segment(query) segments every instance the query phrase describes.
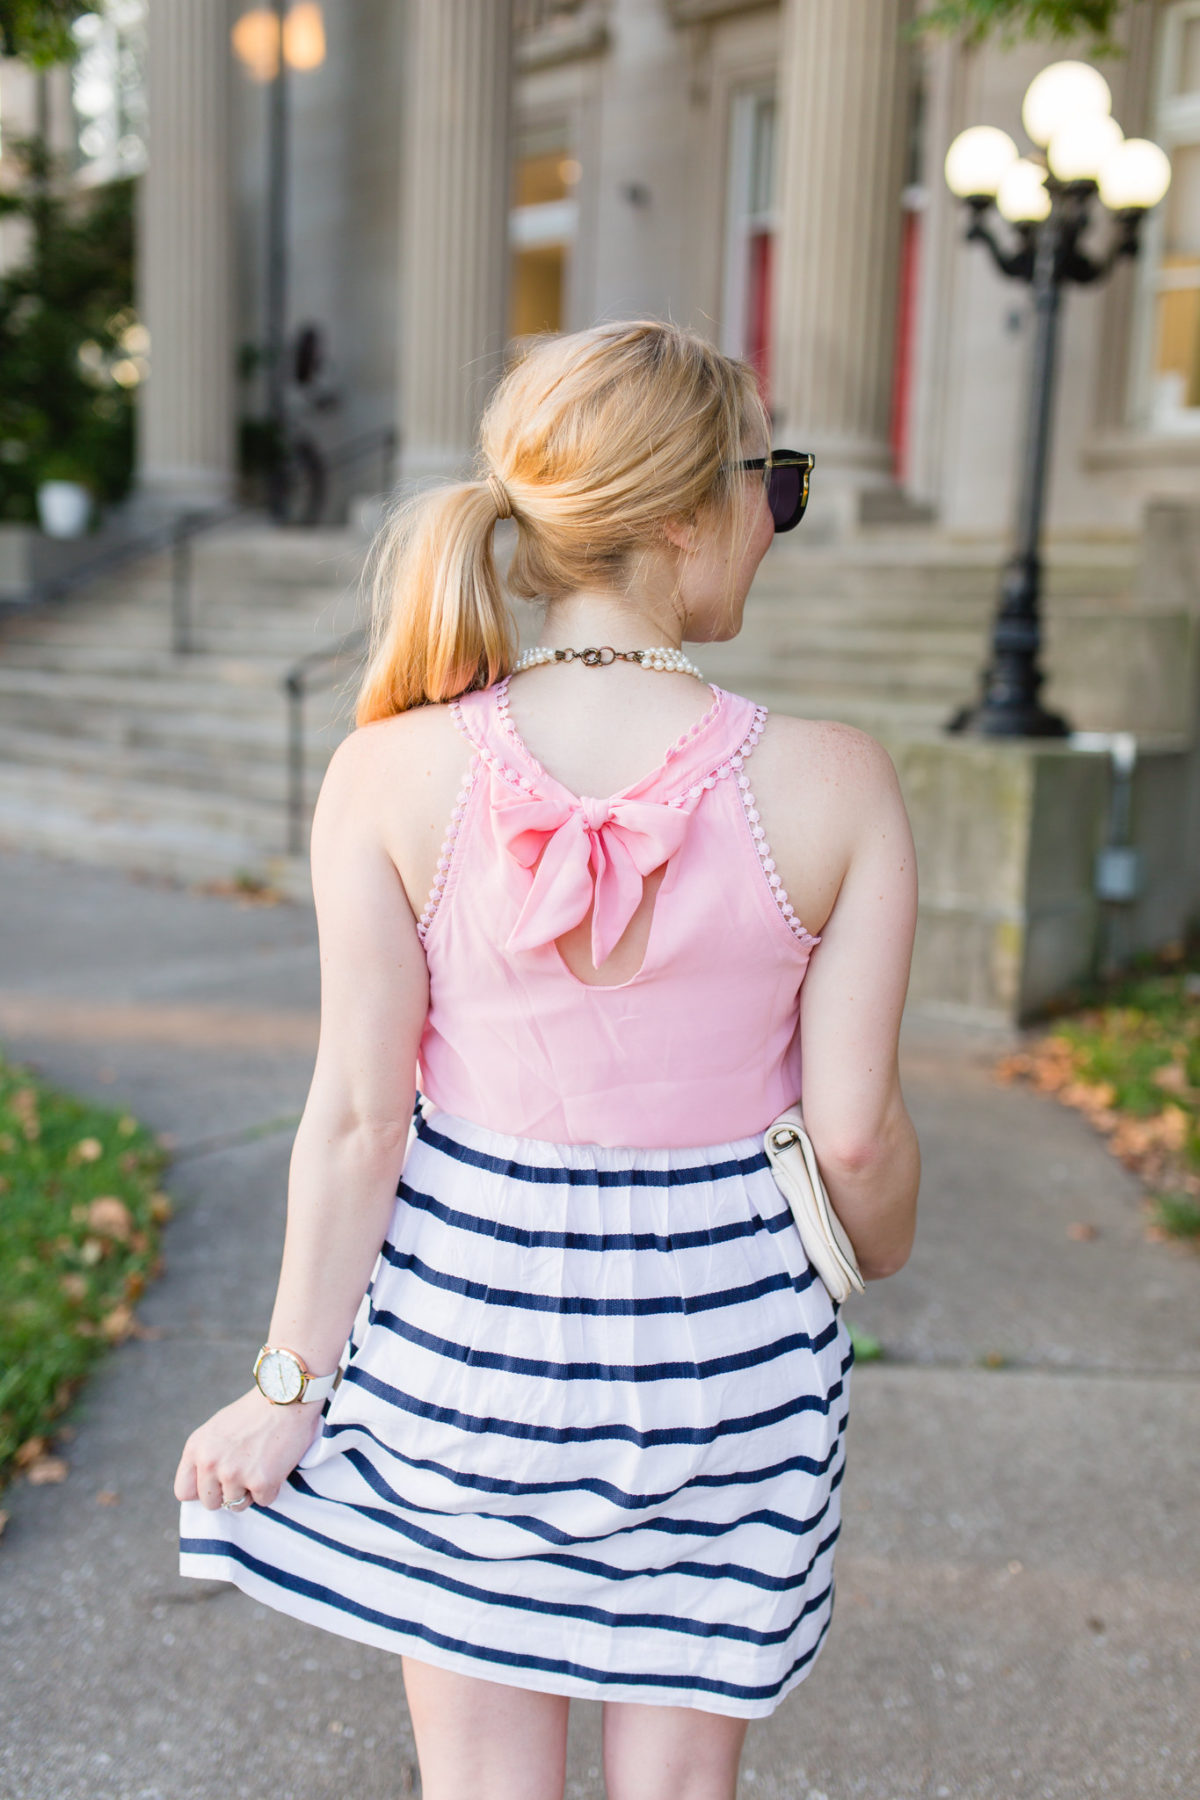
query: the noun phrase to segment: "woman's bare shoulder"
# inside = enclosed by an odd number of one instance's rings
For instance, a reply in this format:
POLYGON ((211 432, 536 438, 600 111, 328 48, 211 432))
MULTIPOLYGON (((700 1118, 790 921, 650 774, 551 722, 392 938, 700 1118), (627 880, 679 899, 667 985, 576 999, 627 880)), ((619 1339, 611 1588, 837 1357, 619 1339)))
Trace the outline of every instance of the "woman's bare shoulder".
POLYGON ((810 930, 821 932, 865 835, 881 821, 898 820, 903 806, 894 766, 888 750, 865 730, 842 721, 799 717, 772 711, 748 768, 755 799, 777 867, 793 905, 810 930))
POLYGON ((881 785, 892 785, 896 773, 891 754, 883 744, 864 729, 844 721, 801 717, 771 710, 766 729, 754 756, 760 773, 783 783, 794 793, 797 781, 846 795, 855 791, 860 797, 881 785))
POLYGON ((415 857, 420 868, 423 846, 443 831, 471 757, 471 749, 454 724, 448 703, 422 706, 354 729, 335 748, 323 781, 318 811, 353 812, 370 832, 386 844, 395 861, 406 866, 415 857))
POLYGON ((449 702, 428 704, 354 728, 340 741, 329 762, 327 780, 355 784, 375 778, 391 781, 400 772, 407 780, 436 783, 447 762, 464 763, 469 749, 453 722, 449 702))

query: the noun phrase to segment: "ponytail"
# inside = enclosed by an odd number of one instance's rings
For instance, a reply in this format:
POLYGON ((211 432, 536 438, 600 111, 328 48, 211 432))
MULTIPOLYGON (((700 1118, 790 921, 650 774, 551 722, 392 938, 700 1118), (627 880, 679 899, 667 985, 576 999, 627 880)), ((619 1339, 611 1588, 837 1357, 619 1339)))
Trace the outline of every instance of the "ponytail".
POLYGON ((486 481, 446 485, 412 495, 396 504, 376 537, 371 556, 372 629, 370 658, 357 698, 356 725, 361 726, 430 702, 446 701, 472 688, 489 685, 509 671, 516 654, 516 624, 502 594, 493 552, 493 533, 499 512, 495 488, 486 481))
MULTIPOLYGON (((710 504, 726 515, 733 547, 745 541, 750 492, 738 473, 748 443, 770 444, 770 424, 751 365, 722 354, 696 332, 660 320, 632 320, 544 338, 508 369, 484 409, 479 434, 479 479, 427 490, 395 505, 372 547, 373 628, 371 657, 358 697, 356 720, 359 726, 491 684, 510 673, 516 660, 517 625, 501 591, 492 550, 496 519, 515 516, 518 539, 505 577, 512 595, 549 605, 571 591, 621 583, 635 553, 660 541, 664 519, 693 517, 710 504)), ((727 579, 731 601, 736 583, 736 557, 730 552, 727 579)))

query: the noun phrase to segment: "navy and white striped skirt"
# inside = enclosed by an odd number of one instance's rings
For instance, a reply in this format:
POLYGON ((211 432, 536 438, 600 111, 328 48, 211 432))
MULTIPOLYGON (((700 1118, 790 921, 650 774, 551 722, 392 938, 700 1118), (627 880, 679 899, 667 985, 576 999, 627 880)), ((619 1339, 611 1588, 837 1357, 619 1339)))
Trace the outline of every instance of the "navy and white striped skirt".
POLYGON ((806 1256, 757 1136, 684 1150, 610 1148, 512 1137, 433 1110, 417 1119, 391 1226, 320 1433, 273 1503, 237 1513, 182 1506, 181 1570, 189 1576, 228 1580, 271 1606, 334 1632, 479 1678, 566 1695, 689 1706, 746 1718, 764 1716, 812 1669, 831 1622, 852 1349, 848 1329, 806 1256))

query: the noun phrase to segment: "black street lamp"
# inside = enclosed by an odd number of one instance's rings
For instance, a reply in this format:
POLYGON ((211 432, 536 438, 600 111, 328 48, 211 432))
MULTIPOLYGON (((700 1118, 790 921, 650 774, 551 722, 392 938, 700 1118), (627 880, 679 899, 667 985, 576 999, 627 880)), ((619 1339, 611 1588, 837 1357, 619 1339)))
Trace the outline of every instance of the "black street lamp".
POLYGON ((284 523, 289 495, 286 450, 290 429, 287 403, 288 227, 290 92, 290 72, 317 69, 325 59, 325 35, 321 6, 314 0, 270 0, 241 14, 231 29, 233 49, 253 81, 268 85, 265 302, 264 340, 268 417, 274 449, 268 477, 267 511, 278 521, 284 523))
POLYGON ((1006 565, 992 631, 991 658, 982 675, 980 700, 957 709, 944 729, 995 737, 1068 736, 1070 723, 1041 705, 1038 695, 1044 676, 1039 667, 1041 566, 1040 545, 1046 484, 1061 294, 1066 283, 1089 284, 1105 278, 1120 258, 1137 254, 1141 219, 1166 194, 1171 168, 1165 153, 1149 140, 1126 140, 1111 113, 1111 95, 1103 76, 1088 64, 1062 61, 1041 71, 1028 88, 1021 111, 1025 130, 1041 151, 1022 158, 1008 134, 991 127, 971 127, 953 140, 944 163, 947 183, 970 210, 966 239, 983 241, 1003 275, 1031 285, 1035 318, 1014 549, 1006 565), (1106 254, 1096 259, 1080 248, 1097 194, 1117 227, 1106 254), (986 215, 993 204, 1016 233, 1016 244, 1007 249, 994 235, 986 215))

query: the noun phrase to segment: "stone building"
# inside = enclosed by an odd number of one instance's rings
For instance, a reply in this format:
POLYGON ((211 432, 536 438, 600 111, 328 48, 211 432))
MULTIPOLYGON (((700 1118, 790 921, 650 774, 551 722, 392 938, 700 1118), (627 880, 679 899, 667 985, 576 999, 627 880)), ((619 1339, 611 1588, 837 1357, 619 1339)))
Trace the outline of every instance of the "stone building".
MULTIPOLYGON (((692 323, 763 369, 780 442, 816 451, 812 533, 875 517, 925 516, 956 537, 1004 534, 1011 511, 1030 320, 1026 288, 1002 278, 979 247, 962 244, 960 209, 941 177, 945 147, 967 123, 997 123, 1020 140, 1020 99, 1033 72, 1073 47, 967 48, 940 38, 905 41, 906 0, 346 0, 291 10, 320 20, 290 69, 289 319, 322 325, 343 400, 334 435, 397 421, 412 475, 459 462, 504 343, 527 332, 646 312, 692 323)), ((231 477, 234 343, 261 337, 269 57, 256 69, 245 52, 247 8, 217 0, 154 0, 147 71, 152 153, 146 179, 144 301, 155 353, 145 400, 142 473, 148 487, 220 492, 231 477)), ((1060 537, 1134 532, 1147 496, 1200 494, 1200 6, 1137 0, 1119 19, 1126 56, 1105 66, 1124 131, 1164 143, 1176 167, 1170 196, 1147 222, 1143 255, 1096 288, 1068 294, 1047 528, 1060 537)))
MULTIPOLYGON (((527 333, 644 312, 690 322, 760 367, 781 442, 818 453, 809 537, 874 519, 926 519, 954 538, 1003 536, 1011 513, 1030 322, 1027 292, 962 240, 960 209, 941 177, 945 147, 966 124, 994 123, 1020 139, 1020 97, 1036 68, 1081 46, 981 47, 903 33, 912 0, 291 0, 284 13, 286 322, 320 326, 339 403, 319 424, 330 442, 395 422, 414 477, 459 465, 504 347, 527 333)), ((141 308, 152 335, 152 373, 141 396, 140 475, 146 495, 205 501, 231 491, 238 412, 262 402, 234 379, 239 347, 263 343, 267 295, 270 114, 277 95, 274 11, 236 0, 112 0, 105 25, 83 25, 84 74, 57 71, 56 131, 76 139, 82 180, 143 164, 141 308)), ((1148 218, 1143 254, 1096 288, 1068 294, 1048 517, 1051 537, 1134 533, 1148 496, 1200 496, 1200 9, 1195 0, 1133 0, 1118 21, 1125 55, 1105 66, 1120 124, 1169 148, 1176 174, 1168 200, 1148 218)), ((28 73, 9 64, 0 75, 0 131, 28 115, 28 73)))

